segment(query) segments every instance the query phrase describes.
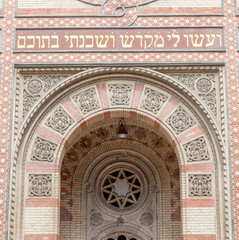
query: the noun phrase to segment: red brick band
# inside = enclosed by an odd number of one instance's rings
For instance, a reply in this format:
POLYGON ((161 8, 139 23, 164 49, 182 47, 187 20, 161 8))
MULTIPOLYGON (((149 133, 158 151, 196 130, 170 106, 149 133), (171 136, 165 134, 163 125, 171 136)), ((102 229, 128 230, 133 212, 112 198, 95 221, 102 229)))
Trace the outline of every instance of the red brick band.
POLYGON ((186 235, 183 235, 183 240, 216 240, 216 235, 214 234, 190 234, 186 235))
POLYGON ((59 238, 60 237, 56 234, 25 234, 24 239, 25 240, 58 240, 59 238))
POLYGON ((41 198, 37 198, 39 199, 26 199, 25 203, 25 207, 59 207, 59 200, 57 199, 41 198))
POLYGON ((37 131, 37 134, 43 137, 44 137, 50 141, 52 141, 58 143, 62 143, 63 139, 63 137, 59 135, 53 131, 52 131, 49 129, 43 126, 40 126, 37 131))
POLYGON ((63 100, 62 103, 62 104, 67 110, 76 121, 80 121, 83 118, 79 111, 73 103, 70 98, 67 98, 63 100))
POLYGON ((26 169, 27 172, 36 173, 42 172, 47 173, 52 173, 56 172, 54 173, 60 172, 60 170, 59 165, 55 164, 47 163, 48 164, 40 163, 28 163, 26 169))
POLYGON ((182 207, 214 207, 215 200, 213 199, 183 199, 182 202, 182 207))
POLYGON ((185 165, 181 167, 181 172, 212 172, 213 170, 213 163, 211 162, 209 163, 204 163, 196 164, 196 163, 188 165, 185 165))

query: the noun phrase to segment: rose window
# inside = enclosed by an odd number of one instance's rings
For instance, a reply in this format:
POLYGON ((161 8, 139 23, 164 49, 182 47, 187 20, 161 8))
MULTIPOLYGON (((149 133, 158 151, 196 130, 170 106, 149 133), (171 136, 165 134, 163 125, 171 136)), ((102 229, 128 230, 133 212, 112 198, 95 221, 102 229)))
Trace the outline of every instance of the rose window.
POLYGON ((117 208, 121 209, 125 209, 136 204, 139 200, 142 194, 143 188, 142 190, 142 185, 138 175, 132 171, 128 169, 124 168, 118 168, 120 169, 115 169, 109 173, 107 175, 104 179, 102 185, 101 189, 102 195, 106 202, 110 205, 117 208))

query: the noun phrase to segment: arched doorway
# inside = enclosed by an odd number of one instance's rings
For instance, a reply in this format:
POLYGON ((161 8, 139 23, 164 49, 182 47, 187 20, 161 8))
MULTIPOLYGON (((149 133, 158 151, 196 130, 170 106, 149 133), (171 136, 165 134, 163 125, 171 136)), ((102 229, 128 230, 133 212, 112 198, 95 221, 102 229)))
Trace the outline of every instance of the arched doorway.
MULTIPOLYGON (((106 239, 108 235, 115 238, 126 227, 131 234, 141 239, 181 239, 180 183, 178 161, 174 150, 171 145, 160 132, 155 132, 151 129, 139 118, 125 118, 128 135, 128 139, 117 139, 116 134, 120 117, 112 118, 108 124, 106 120, 91 130, 77 141, 67 153, 62 163, 61 202, 61 226, 60 239, 102 239, 101 234, 106 239)), ((124 111, 118 111, 118 115, 123 115, 124 111)))
POLYGON ((41 100, 36 105, 32 112, 27 115, 21 135, 18 139, 15 158, 16 171, 13 171, 12 196, 17 196, 17 201, 12 197, 12 206, 20 208, 20 214, 11 218, 18 227, 14 233, 15 239, 31 239, 37 230, 37 239, 115 239, 120 238, 159 239, 224 239, 224 204, 223 189, 219 187, 223 180, 222 172, 220 136, 214 128, 203 106, 198 99, 168 76, 148 69, 138 68, 97 68, 91 70, 87 70, 68 78, 61 82, 41 100), (139 179, 136 185, 141 191, 141 195, 130 192, 130 181, 118 175, 119 180, 115 181, 111 190, 103 191, 108 186, 106 180, 120 172, 120 163, 124 172, 139 179), (124 117, 129 133, 128 140, 115 138, 119 122, 124 117), (124 209, 127 197, 129 211, 124 209), (122 196, 122 187, 126 192, 122 196), (68 228, 68 235, 63 231, 68 228))

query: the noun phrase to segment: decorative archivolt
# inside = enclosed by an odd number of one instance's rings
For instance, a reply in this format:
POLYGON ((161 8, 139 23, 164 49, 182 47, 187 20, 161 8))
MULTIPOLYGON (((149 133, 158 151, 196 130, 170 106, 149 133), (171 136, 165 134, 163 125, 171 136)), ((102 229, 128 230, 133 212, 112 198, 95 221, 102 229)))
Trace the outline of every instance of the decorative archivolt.
MULTIPOLYGON (((21 115, 16 103, 16 114, 19 120, 15 129, 21 128, 16 133, 14 160, 15 165, 29 162, 59 163, 59 159, 64 147, 60 142, 42 135, 39 131, 40 128, 47 129, 61 140, 69 139, 81 122, 105 111, 133 111, 146 116, 161 125, 163 131, 168 134, 168 138, 176 144, 176 149, 182 164, 192 164, 203 161, 214 162, 216 156, 210 138, 216 136, 221 147, 223 140, 219 130, 222 126, 214 119, 223 115, 215 114, 204 99, 208 99, 198 93, 194 93, 191 85, 186 87, 179 79, 171 78, 164 74, 144 68, 135 68, 97 68, 84 71, 71 77, 64 73, 55 83, 46 89, 44 85, 40 86, 43 81, 41 75, 25 78, 24 71, 18 73, 17 79, 29 79, 29 83, 24 81, 23 93, 20 93, 21 98, 17 98, 15 102, 26 104, 25 110, 21 115), (26 103, 24 92, 30 86, 33 100, 30 105, 26 103), (66 107, 65 102, 68 98, 71 107, 77 110, 77 116, 72 113, 71 109, 66 107), (193 128, 201 129, 195 136, 190 135, 193 128), (28 137, 25 146, 21 140, 23 135, 28 137), (18 145, 22 150, 24 156, 18 154, 18 145), (184 141, 182 136, 189 136, 189 140, 184 141), (32 127, 31 118, 35 121, 32 127), (26 129, 31 129, 27 133, 26 129), (181 136, 182 141, 178 141, 181 136)), ((187 179, 190 188, 187 192, 189 197, 198 196, 213 196, 211 185, 212 173, 199 175, 191 174, 187 179)), ((36 198, 38 193, 46 197, 52 195, 49 181, 53 182, 52 177, 48 175, 36 175, 29 173, 27 178, 31 187, 29 194, 36 198)), ((207 78, 202 74, 201 78, 196 77, 195 84, 197 91, 206 92, 215 89, 214 97, 212 103, 222 94, 216 90, 212 76, 207 78)), ((12 187, 14 192, 16 183, 13 178, 12 187)), ((217 149, 218 157, 224 149, 217 149)), ((217 112, 220 112, 221 105, 217 105, 217 112)), ((145 216, 141 218, 143 222, 149 217, 145 216)), ((17 175, 14 168, 12 175, 17 175)), ((15 205, 12 200, 13 210, 15 205)))

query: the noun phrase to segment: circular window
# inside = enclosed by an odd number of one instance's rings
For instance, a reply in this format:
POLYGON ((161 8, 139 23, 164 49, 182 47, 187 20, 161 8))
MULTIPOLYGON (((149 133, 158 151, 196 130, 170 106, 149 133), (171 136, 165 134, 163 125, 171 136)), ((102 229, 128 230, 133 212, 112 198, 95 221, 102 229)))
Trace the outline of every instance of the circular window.
POLYGON ((126 209, 136 204, 137 204, 141 197, 143 192, 143 186, 141 182, 140 177, 137 173, 126 167, 119 167, 121 168, 116 168, 113 170, 107 173, 107 174, 103 179, 101 189, 101 193, 103 198, 107 204, 115 208, 120 209, 126 209))

